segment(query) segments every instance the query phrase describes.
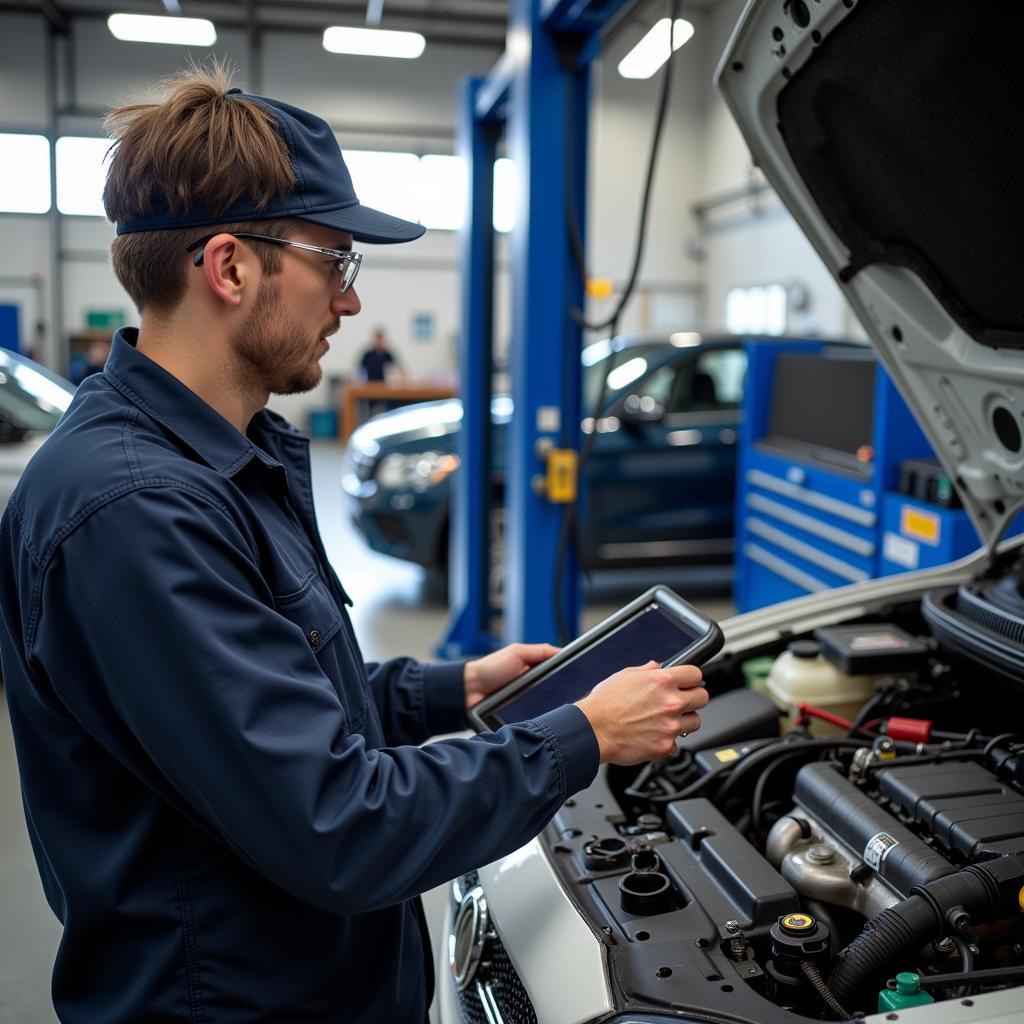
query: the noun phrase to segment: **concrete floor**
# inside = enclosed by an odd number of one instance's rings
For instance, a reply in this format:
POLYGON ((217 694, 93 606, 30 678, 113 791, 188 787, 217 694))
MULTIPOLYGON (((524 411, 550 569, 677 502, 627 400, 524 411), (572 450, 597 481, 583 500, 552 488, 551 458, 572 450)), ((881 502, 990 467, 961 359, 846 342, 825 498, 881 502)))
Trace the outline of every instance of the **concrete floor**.
MULTIPOLYGON (((448 611, 419 568, 370 552, 350 527, 340 487, 340 449, 324 441, 313 448, 314 491, 321 531, 328 554, 354 602, 352 617, 366 658, 373 661, 404 653, 428 660, 444 627, 448 611)), ((50 972, 61 929, 45 902, 26 834, 9 721, 5 701, 0 712, 0 1024, 54 1024, 56 1019, 49 996, 50 972)), ((652 583, 651 577, 602 577, 589 592, 583 625, 588 628, 652 583)), ((719 576, 674 574, 657 579, 676 588, 714 618, 724 618, 733 612, 731 602, 721 596, 719 576)), ((428 917, 433 917, 444 898, 436 892, 428 898, 428 917)))

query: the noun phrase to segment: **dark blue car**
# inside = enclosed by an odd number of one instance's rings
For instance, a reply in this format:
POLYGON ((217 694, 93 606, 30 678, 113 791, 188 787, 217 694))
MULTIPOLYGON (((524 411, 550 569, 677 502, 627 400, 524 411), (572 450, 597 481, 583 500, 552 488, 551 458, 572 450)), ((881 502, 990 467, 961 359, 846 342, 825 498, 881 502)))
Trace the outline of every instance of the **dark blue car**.
MULTIPOLYGON (((705 338, 691 331, 672 334, 622 337, 589 346, 583 353, 583 409, 593 409, 607 367, 607 402, 596 426, 589 417, 582 424, 584 432, 599 432, 586 472, 586 506, 583 513, 583 560, 588 569, 729 562, 732 555, 736 455, 746 358, 742 337, 705 338)), ((447 566, 452 474, 460 468, 455 444, 462 417, 461 401, 454 399, 407 406, 375 417, 352 433, 346 453, 342 485, 353 501, 353 522, 374 550, 420 564, 430 570, 444 571, 447 566)), ((514 411, 509 396, 496 396, 493 400, 495 505, 492 552, 496 569, 500 572, 507 425, 514 411)))

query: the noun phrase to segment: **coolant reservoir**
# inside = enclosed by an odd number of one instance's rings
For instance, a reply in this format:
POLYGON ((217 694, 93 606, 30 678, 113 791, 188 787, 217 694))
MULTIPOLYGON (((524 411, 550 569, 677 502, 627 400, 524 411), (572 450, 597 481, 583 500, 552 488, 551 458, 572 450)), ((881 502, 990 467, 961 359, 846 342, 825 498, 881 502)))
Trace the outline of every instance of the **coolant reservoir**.
MULTIPOLYGON (((818 643, 812 640, 793 641, 773 664, 765 683, 767 694, 788 718, 782 722, 782 731, 788 731, 795 723, 800 702, 810 704, 847 719, 853 722, 862 706, 873 696, 877 676, 850 676, 822 657, 818 643)), ((844 729, 815 718, 811 729, 815 735, 844 735, 844 729)))

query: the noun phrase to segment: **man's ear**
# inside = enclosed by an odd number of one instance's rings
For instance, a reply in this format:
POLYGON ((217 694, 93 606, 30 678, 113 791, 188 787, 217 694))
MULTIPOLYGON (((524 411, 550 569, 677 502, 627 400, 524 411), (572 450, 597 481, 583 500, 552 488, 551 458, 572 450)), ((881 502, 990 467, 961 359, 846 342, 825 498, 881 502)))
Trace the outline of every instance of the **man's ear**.
POLYGON ((231 234, 221 233, 214 236, 207 242, 201 267, 207 284, 211 290, 219 299, 232 306, 241 305, 244 289, 254 271, 251 254, 246 251, 231 234))

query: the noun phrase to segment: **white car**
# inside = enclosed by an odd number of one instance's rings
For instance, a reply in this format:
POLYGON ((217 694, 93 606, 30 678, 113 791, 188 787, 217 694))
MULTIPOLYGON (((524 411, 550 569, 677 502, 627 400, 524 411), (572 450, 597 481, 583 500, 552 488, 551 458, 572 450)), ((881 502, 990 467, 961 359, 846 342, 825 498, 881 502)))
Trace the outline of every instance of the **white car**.
POLYGON ((752 0, 719 65, 717 81, 754 157, 841 286, 934 448, 985 545, 973 556, 949 565, 827 591, 724 621, 725 649, 704 671, 712 698, 701 731, 681 741, 677 757, 637 769, 603 768, 592 786, 567 802, 540 836, 517 852, 454 882, 439 957, 439 1003, 441 1024, 651 1024, 681 1020, 760 1024, 849 1019, 936 1024, 1024 1022, 1024 543, 1000 538, 1024 502, 1024 219, 1018 40, 1001 7, 874 0, 752 0), (817 718, 782 735, 768 698, 745 687, 744 667, 795 658, 809 640, 829 648, 831 672, 875 675, 850 722, 827 734, 817 718))
POLYGON ((68 381, 31 360, 0 347, 0 513, 4 508, 26 465, 71 402, 75 389, 68 381))

